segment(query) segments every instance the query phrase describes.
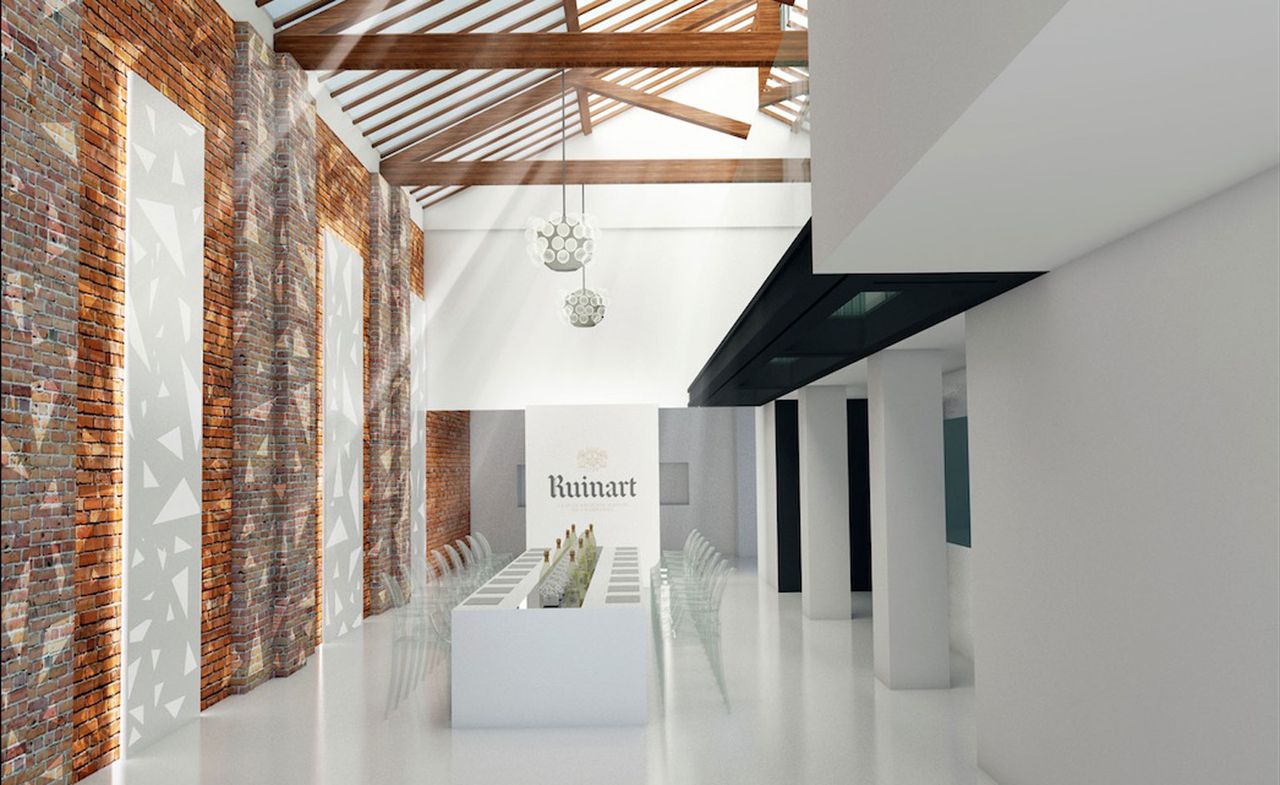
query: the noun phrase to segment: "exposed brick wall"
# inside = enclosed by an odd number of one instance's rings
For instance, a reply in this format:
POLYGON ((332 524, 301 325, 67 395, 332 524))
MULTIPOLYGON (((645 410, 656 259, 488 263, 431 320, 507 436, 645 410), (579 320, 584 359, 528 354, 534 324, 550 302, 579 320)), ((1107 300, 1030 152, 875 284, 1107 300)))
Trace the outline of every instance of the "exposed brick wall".
POLYGON ((369 254, 365 263, 365 375, 364 534, 365 562, 364 609, 366 616, 384 611, 388 604, 387 594, 377 580, 384 572, 399 580, 407 577, 409 566, 409 421, 409 266, 406 262, 409 243, 409 215, 407 198, 401 189, 392 189, 381 177, 371 178, 369 225, 369 254))
POLYGON ((316 446, 316 268, 316 120, 314 102, 307 89, 306 75, 289 55, 275 56, 275 121, 276 125, 274 247, 276 298, 273 439, 277 533, 273 582, 275 612, 273 650, 274 675, 286 675, 302 667, 316 644, 316 521, 315 490, 317 482, 316 446))
POLYGON ((410 289, 419 298, 425 298, 425 274, 424 235, 422 229, 411 222, 410 229, 408 258, 410 266, 410 289))
POLYGON ((75 705, 75 772, 79 778, 117 757, 119 742, 119 606, 121 494, 125 126, 127 74, 130 69, 165 94, 205 128, 205 191, 204 392, 202 520, 202 707, 227 695, 229 668, 231 436, 230 417, 232 245, 232 120, 231 79, 234 44, 233 24, 214 0, 155 0, 148 2, 82 0, 83 50, 82 113, 78 150, 82 167, 78 403, 80 434, 78 445, 76 690, 75 705))
POLYGON ((232 545, 232 649, 230 691, 240 693, 253 688, 272 675, 269 652, 274 605, 272 580, 275 542, 274 509, 274 459, 271 452, 275 318, 274 289, 274 173, 275 159, 274 52, 249 24, 237 23, 234 83, 235 149, 234 177, 235 229, 234 327, 234 372, 233 395, 234 429, 232 545))
POLYGON ((427 412, 426 456, 427 468, 427 551, 429 560, 431 551, 470 534, 470 411, 432 411, 427 412))
POLYGON ((317 121, 317 147, 318 169, 316 179, 318 235, 322 244, 324 230, 331 230, 353 247, 363 260, 369 256, 369 220, 370 174, 359 160, 323 121, 317 121))
POLYGON ((402 192, 376 188, 328 128, 318 127, 302 73, 231 22, 215 0, 80 0, 50 5, 5 0, 3 362, 3 652, 0 694, 4 703, 4 782, 67 781, 86 776, 119 756, 119 717, 126 86, 132 70, 171 99, 205 128, 205 231, 201 707, 300 667, 315 645, 318 627, 317 541, 319 325, 318 239, 322 219, 373 261, 373 243, 368 221, 379 215, 377 273, 367 290, 379 348, 370 361, 380 394, 371 449, 381 456, 375 486, 379 567, 403 575, 408 562, 408 288, 418 238, 402 192))
POLYGON ((316 489, 316 628, 321 631, 323 622, 323 572, 322 567, 323 545, 323 388, 324 266, 326 262, 323 256, 325 231, 329 230, 338 235, 364 259, 368 259, 369 243, 369 214, 370 174, 359 160, 322 120, 317 120, 317 168, 316 187, 318 268, 316 278, 316 331, 318 344, 316 372, 316 464, 320 467, 316 489))
POLYGON ((67 782, 72 766, 73 646, 75 622, 75 444, 77 423, 76 340, 79 231, 79 177, 75 146, 79 129, 80 51, 80 7, 71 2, 52 15, 42 1, 5 0, 3 12, 3 151, 2 318, 0 322, 0 415, 3 421, 3 453, 0 459, 0 591, 3 607, 0 635, 0 713, 3 717, 3 761, 0 778, 4 783, 67 782))

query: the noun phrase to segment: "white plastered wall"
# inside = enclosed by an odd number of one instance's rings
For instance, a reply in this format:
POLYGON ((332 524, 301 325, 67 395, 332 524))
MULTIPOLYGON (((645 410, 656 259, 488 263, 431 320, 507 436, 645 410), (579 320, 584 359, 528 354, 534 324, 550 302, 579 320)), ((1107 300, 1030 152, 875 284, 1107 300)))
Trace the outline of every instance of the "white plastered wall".
POLYGON ((1280 777, 1275 741, 1280 734, 1280 563, 1280 302, 1280 173, 1273 169, 1072 262, 968 313, 967 364, 974 552, 974 616, 978 760, 1003 785, 1148 782, 1166 785, 1276 782, 1280 777))

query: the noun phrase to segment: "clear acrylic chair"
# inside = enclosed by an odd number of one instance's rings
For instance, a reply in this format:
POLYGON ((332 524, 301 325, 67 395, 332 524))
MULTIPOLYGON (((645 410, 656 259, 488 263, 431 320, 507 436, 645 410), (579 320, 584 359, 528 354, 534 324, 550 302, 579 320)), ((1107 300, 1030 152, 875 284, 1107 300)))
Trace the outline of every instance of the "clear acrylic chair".
POLYGON ((492 570, 495 574, 505 568, 517 555, 513 553, 496 553, 493 549, 490 543, 483 533, 478 531, 471 533, 475 540, 483 549, 492 564, 492 570))
POLYGON ((378 578, 379 583, 388 593, 391 604, 389 611, 392 617, 391 664, 384 713, 384 717, 389 716, 404 698, 411 694, 421 680, 426 652, 426 618, 413 613, 399 581, 387 572, 382 572, 378 578))

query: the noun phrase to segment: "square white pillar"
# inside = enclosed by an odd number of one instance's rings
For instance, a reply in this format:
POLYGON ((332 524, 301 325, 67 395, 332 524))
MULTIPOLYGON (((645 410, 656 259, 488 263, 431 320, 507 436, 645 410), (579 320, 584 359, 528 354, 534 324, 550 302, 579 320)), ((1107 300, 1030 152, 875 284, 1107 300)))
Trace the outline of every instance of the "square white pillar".
POLYGON ((757 512, 757 576, 776 591, 778 585, 777 570, 777 530, 775 405, 771 402, 755 409, 755 441, 757 512))
POLYGON ((802 605, 805 616, 812 619, 850 619, 852 614, 850 569, 848 457, 845 387, 817 386, 800 390, 798 411, 801 531, 802 605))
POLYGON ((874 658, 877 677, 890 689, 950 687, 948 563, 946 553, 941 356, 935 351, 886 351, 870 357, 868 367, 874 658))

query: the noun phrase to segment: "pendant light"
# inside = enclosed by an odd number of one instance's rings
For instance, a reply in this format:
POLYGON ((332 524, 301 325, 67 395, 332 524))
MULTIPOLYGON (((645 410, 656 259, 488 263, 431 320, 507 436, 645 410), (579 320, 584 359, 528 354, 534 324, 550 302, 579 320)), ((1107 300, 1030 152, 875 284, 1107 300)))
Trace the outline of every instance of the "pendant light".
POLYGON ((537 217, 530 218, 526 228, 527 252, 530 259, 555 272, 572 272, 583 268, 593 260, 595 247, 599 232, 592 218, 584 213, 568 213, 567 208, 567 161, 566 154, 567 132, 567 120, 565 72, 562 68, 560 73, 561 103, 562 210, 557 214, 552 214, 547 220, 537 217))
MULTIPOLYGON (((593 327, 599 324, 604 318, 608 302, 607 296, 601 291, 594 291, 586 287, 586 268, 584 264, 581 269, 581 286, 576 290, 568 292, 564 297, 563 314, 572 326, 583 328, 593 327)), ((581 205, 585 215, 585 184, 582 184, 581 205)))

